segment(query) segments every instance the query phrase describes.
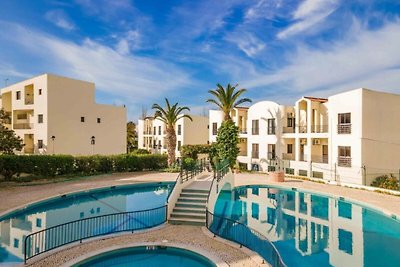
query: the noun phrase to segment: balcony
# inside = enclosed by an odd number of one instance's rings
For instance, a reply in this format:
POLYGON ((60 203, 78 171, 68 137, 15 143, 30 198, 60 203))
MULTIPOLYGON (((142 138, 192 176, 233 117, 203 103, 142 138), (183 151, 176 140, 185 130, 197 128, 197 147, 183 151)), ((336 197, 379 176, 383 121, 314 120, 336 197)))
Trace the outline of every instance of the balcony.
POLYGON ((345 123, 341 124, 338 124, 337 129, 337 133, 340 134, 351 134, 352 124, 350 123, 345 123))
POLYGON ((314 133, 327 133, 328 131, 328 125, 312 125, 311 128, 311 132, 314 133))
POLYGON ((282 153, 282 159, 285 160, 295 160, 295 156, 292 152, 291 154, 286 153, 282 153))
POLYGON ((327 164, 328 162, 328 155, 320 155, 322 156, 315 155, 317 156, 312 156, 312 162, 317 163, 323 163, 327 164))
POLYGON ((298 133, 307 133, 307 126, 297 126, 298 133))
POLYGON ((239 128, 239 134, 247 134, 247 129, 245 128, 239 128))
POLYGON ((344 156, 340 156, 339 158, 338 156, 338 166, 343 167, 351 167, 352 165, 352 161, 351 157, 344 156))
POLYGON ((33 129, 33 123, 16 123, 14 124, 13 125, 13 129, 33 129))
POLYGON ((284 132, 282 133, 294 133, 294 127, 283 127, 282 131, 284 132))
POLYGON ((34 99, 32 98, 25 98, 25 105, 30 105, 34 104, 34 99))
POLYGON ((299 160, 302 161, 307 161, 308 159, 308 155, 306 154, 300 154, 299 160))

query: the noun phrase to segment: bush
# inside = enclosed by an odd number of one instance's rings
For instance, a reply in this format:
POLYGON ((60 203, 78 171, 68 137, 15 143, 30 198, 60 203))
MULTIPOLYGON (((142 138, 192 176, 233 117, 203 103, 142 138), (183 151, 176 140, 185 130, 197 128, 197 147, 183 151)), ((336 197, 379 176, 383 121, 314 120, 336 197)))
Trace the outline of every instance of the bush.
POLYGON ((34 155, 28 156, 6 155, 0 155, 0 173, 6 180, 10 180, 14 177, 19 177, 21 173, 25 173, 29 175, 41 177, 54 177, 64 175, 81 175, 83 176, 103 173, 120 172, 128 172, 146 170, 158 170, 167 167, 167 159, 166 155, 130 154, 128 155, 102 156, 84 156, 76 157, 64 155, 34 155))
POLYGON ((196 160, 195 160, 191 158, 184 158, 182 161, 182 169, 187 170, 193 170, 196 166, 196 160))
POLYGON ((399 183, 398 179, 391 174, 390 173, 390 177, 387 175, 383 175, 378 177, 372 182, 371 186, 387 189, 396 190, 400 189, 399 188, 399 183))
POLYGON ((181 157, 184 158, 191 158, 195 160, 199 159, 198 158, 198 154, 208 154, 210 150, 211 145, 183 145, 181 148, 181 157))
POLYGON ((150 152, 148 150, 144 149, 135 149, 131 151, 130 154, 139 155, 146 154, 150 154, 150 152))

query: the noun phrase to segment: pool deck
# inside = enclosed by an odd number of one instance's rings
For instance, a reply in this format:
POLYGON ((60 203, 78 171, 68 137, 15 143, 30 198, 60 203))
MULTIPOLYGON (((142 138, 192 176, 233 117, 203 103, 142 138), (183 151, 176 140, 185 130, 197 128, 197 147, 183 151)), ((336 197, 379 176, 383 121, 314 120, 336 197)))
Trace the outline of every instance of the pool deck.
POLYGON ((231 242, 224 241, 219 238, 215 238, 202 227, 194 226, 173 225, 165 224, 164 226, 157 229, 131 234, 126 234, 92 240, 73 246, 67 246, 55 252, 53 251, 28 261, 28 266, 46 266, 50 267, 57 266, 68 266, 93 255, 104 252, 105 249, 118 249, 123 247, 161 244, 171 246, 176 246, 194 251, 207 257, 217 264, 221 267, 229 266, 234 267, 245 267, 268 266, 267 264, 262 264, 262 259, 246 248, 239 248, 239 246, 231 242))

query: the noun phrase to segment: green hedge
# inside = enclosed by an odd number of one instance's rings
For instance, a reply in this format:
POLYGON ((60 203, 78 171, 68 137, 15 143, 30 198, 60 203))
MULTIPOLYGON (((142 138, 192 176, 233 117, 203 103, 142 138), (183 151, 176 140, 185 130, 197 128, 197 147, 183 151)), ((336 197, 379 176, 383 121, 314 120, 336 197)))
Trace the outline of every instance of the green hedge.
POLYGON ((83 176, 96 174, 116 172, 127 172, 147 170, 157 170, 167 167, 167 155, 141 155, 129 154, 127 155, 103 156, 87 156, 77 157, 62 155, 33 155, 29 156, 7 155, 0 155, 0 173, 5 179, 9 180, 16 176, 19 177, 21 173, 41 177, 54 177, 64 175, 81 175, 83 176))
POLYGON ((182 159, 183 158, 191 158, 195 160, 197 160, 198 156, 198 154, 208 154, 210 150, 210 145, 206 144, 201 144, 203 145, 183 145, 180 150, 182 159))

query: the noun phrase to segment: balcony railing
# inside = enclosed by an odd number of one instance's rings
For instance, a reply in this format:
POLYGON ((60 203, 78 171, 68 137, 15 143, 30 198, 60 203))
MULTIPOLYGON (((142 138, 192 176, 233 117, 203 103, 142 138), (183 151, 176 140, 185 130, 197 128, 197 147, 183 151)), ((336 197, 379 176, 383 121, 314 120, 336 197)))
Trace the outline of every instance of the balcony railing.
POLYGON ((239 130, 239 134, 247 134, 247 129, 245 128, 240 128, 239 130))
POLYGON ((338 124, 337 129, 337 133, 340 134, 351 134, 352 124, 350 123, 345 123, 341 124, 338 124))
POLYGON ((33 129, 33 123, 15 123, 17 124, 13 124, 13 129, 33 129))
POLYGON ((34 100, 32 99, 25 99, 25 105, 29 105, 34 104, 34 100))
POLYGON ((267 134, 270 135, 274 135, 275 133, 275 126, 271 126, 267 128, 267 134))
POLYGON ((311 128, 311 132, 314 133, 327 133, 328 131, 328 125, 312 125, 311 128))
POLYGON ((287 153, 283 153, 282 155, 282 159, 285 160, 295 160, 295 156, 292 152, 291 154, 287 153))
POLYGON ((297 126, 298 133, 307 133, 307 126, 297 126))
POLYGON ((343 167, 351 167, 352 165, 352 161, 351 157, 341 156, 339 157, 338 158, 338 166, 343 167))
POLYGON ((306 154, 300 154, 299 160, 302 161, 307 161, 308 159, 308 155, 306 154))
POLYGON ((294 127, 283 127, 283 133, 294 133, 295 131, 294 132, 294 127))
POLYGON ((328 155, 323 155, 319 156, 315 155, 317 156, 312 156, 312 162, 319 163, 328 163, 328 155))

